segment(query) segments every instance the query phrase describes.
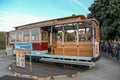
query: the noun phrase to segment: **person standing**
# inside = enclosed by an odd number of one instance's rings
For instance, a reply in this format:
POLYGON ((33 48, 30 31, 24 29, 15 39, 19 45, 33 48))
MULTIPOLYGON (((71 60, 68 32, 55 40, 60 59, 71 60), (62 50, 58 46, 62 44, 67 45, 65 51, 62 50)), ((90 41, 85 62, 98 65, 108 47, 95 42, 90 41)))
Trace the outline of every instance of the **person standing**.
POLYGON ((114 43, 113 48, 113 57, 116 57, 118 52, 118 47, 117 43, 114 43))
POLYGON ((118 47, 117 58, 118 62, 120 59, 120 39, 118 42, 118 47))

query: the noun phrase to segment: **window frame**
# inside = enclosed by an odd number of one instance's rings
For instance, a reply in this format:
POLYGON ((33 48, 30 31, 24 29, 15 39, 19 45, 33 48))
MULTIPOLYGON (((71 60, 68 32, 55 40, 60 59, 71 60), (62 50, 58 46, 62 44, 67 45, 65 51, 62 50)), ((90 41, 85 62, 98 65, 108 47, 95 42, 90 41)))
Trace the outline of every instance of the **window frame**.
POLYGON ((31 29, 31 40, 32 42, 36 42, 40 41, 40 33, 41 35, 40 30, 36 29, 31 29), (38 31, 38 40, 34 40, 32 39, 33 31, 36 31, 34 30, 38 31))
POLYGON ((30 42, 30 36, 31 38, 30 31, 31 30, 24 30, 23 33, 23 42, 30 42), (29 36, 28 40, 25 40, 25 32, 29 32, 29 36))
POLYGON ((16 42, 20 42, 24 41, 23 40, 23 31, 17 31, 16 34, 16 42), (19 41, 18 40, 18 33, 21 33, 21 40, 19 41))
POLYGON ((44 30, 41 30, 41 41, 47 41, 48 41, 48 32, 44 30), (43 32, 47 33, 46 34, 46 39, 44 40, 43 37, 43 32))
POLYGON ((16 32, 10 32, 10 35, 9 42, 12 43, 16 42, 16 32), (15 37, 14 40, 13 42, 11 38, 12 38, 14 37, 10 37, 14 34, 15 37))

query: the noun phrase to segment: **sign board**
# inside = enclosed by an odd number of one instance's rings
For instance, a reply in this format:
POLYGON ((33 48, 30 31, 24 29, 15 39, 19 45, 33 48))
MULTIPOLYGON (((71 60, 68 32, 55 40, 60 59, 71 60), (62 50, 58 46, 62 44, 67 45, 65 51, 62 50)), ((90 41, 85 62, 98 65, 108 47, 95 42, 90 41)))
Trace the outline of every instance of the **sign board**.
POLYGON ((24 50, 20 49, 16 49, 16 66, 24 68, 25 66, 25 54, 24 50))
POLYGON ((29 46, 31 51, 32 49, 32 43, 15 43, 14 46, 15 49, 24 49, 29 46))

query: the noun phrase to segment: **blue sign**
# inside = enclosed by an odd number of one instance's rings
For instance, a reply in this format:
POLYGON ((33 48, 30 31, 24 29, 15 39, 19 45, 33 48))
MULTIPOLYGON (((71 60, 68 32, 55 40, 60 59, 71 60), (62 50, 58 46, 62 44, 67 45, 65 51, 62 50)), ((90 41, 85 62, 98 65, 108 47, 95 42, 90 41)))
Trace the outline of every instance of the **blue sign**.
POLYGON ((17 49, 25 49, 25 47, 30 47, 30 50, 33 50, 32 45, 32 43, 14 43, 14 48, 17 49))

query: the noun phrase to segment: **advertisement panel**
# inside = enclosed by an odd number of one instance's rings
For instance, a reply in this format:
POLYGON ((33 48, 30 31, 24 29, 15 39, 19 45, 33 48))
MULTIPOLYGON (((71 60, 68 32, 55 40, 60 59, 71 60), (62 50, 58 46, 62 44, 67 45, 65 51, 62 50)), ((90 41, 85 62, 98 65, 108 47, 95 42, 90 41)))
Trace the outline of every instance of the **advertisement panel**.
POLYGON ((24 68, 25 66, 25 54, 24 50, 20 49, 16 49, 16 66, 24 68))

